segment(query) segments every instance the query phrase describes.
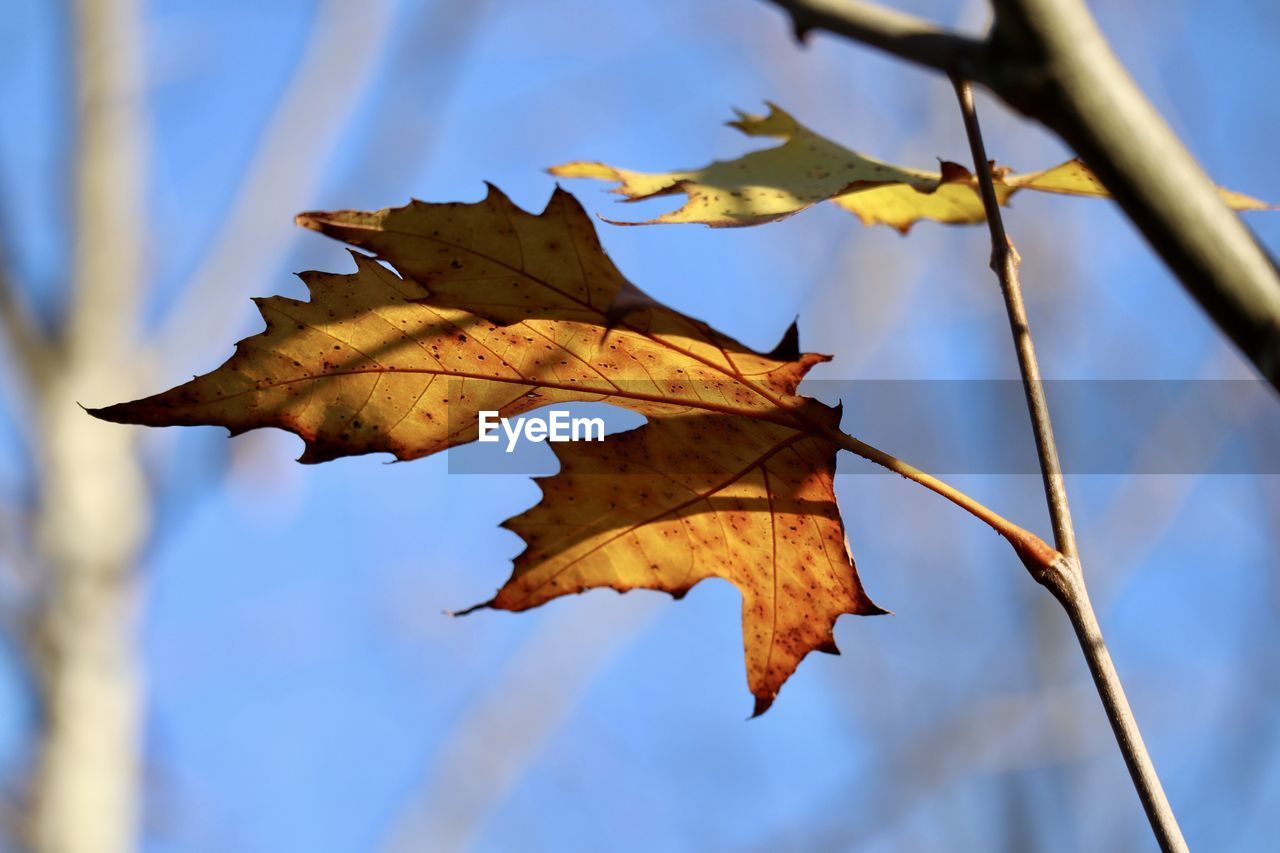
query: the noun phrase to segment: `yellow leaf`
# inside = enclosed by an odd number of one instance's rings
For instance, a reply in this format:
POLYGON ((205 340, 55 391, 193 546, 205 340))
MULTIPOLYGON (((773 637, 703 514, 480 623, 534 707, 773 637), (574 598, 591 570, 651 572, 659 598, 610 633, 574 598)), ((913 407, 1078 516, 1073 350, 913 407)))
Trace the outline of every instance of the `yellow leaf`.
MULTIPOLYGON (((1058 194, 1105 198, 1111 197, 1097 177, 1078 159, 1072 159, 1049 169, 1038 172, 1022 174, 996 174, 997 179, 1012 190, 1029 189, 1058 194)), ((1237 211, 1277 209, 1273 206, 1253 197, 1219 187, 1218 194, 1228 206, 1237 211)))
MULTIPOLYGON (((857 216, 865 225, 884 224, 905 233, 921 219, 958 224, 981 222, 986 218, 974 175, 962 166, 944 161, 939 172, 895 166, 848 149, 809 130, 772 103, 767 116, 738 113, 738 119, 728 123, 748 136, 780 138, 783 144, 697 169, 660 173, 647 173, 617 168, 596 162, 572 162, 550 168, 551 174, 569 178, 592 178, 619 183, 613 190, 632 201, 680 193, 688 197, 682 208, 641 223, 621 222, 616 224, 695 222, 717 227, 747 226, 782 219, 828 199, 857 216)), ((1077 159, 1040 172, 1012 175, 1007 168, 992 166, 993 182, 1001 205, 1020 189, 1075 195, 1108 197, 1098 179, 1077 159)), ((1222 189, 1222 199, 1236 210, 1272 208, 1263 201, 1222 189)))
POLYGON ((839 613, 880 613, 863 594, 844 543, 832 486, 838 412, 795 393, 806 371, 826 356, 799 353, 793 330, 774 353, 760 353, 650 298, 623 278, 601 248, 590 220, 571 195, 557 190, 543 214, 527 214, 494 189, 478 204, 412 204, 395 210, 302 214, 298 222, 374 252, 390 267, 357 253, 354 274, 306 273, 309 301, 273 297, 257 301, 267 330, 238 344, 234 355, 218 369, 159 395, 91 411, 105 420, 152 425, 223 425, 235 433, 258 427, 283 427, 305 440, 304 463, 379 451, 409 460, 477 439, 481 410, 509 417, 552 403, 600 400, 639 411, 650 419, 646 426, 603 443, 559 449, 566 470, 544 484, 545 502, 511 523, 530 545, 491 606, 519 610, 585 587, 652 588, 679 594, 701 577, 725 577, 743 592, 749 684, 762 711, 807 652, 831 648, 831 629, 839 613), (590 462, 608 476, 586 485, 582 467, 590 462))

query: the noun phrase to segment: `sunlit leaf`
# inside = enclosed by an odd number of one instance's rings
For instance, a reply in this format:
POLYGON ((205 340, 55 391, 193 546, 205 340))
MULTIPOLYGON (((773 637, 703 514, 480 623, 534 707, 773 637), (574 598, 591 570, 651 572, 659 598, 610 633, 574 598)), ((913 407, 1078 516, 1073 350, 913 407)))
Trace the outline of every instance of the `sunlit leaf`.
POLYGON ((590 220, 571 196, 558 190, 542 214, 527 214, 494 189, 479 204, 412 204, 379 212, 304 213, 300 223, 376 253, 377 259, 356 253, 353 274, 306 273, 309 301, 273 297, 257 300, 267 330, 239 343, 232 358, 212 372, 153 397, 92 411, 106 420, 153 425, 222 425, 236 433, 259 427, 283 427, 305 440, 305 463, 378 451, 410 460, 477 439, 479 411, 492 410, 508 417, 553 403, 603 401, 642 412, 649 424, 598 444, 557 445, 565 470, 543 483, 544 502, 509 523, 528 542, 511 578, 488 606, 522 610, 563 594, 599 587, 659 589, 678 595, 703 578, 721 576, 743 592, 748 681, 762 711, 808 651, 834 649, 831 630, 840 613, 881 613, 864 594, 847 551, 833 489, 837 411, 795 393, 806 371, 825 356, 799 353, 793 330, 774 353, 760 353, 650 298, 624 279, 601 249, 590 220))
MULTIPOLYGON (((700 223, 716 227, 748 226, 779 220, 827 200, 855 214, 865 225, 884 224, 905 233, 918 220, 958 224, 983 222, 985 215, 973 173, 959 164, 943 161, 936 172, 893 165, 851 150, 813 132, 772 103, 768 116, 741 114, 729 124, 749 136, 783 139, 782 144, 698 169, 656 173, 637 172, 594 162, 577 161, 550 168, 551 174, 569 178, 592 178, 619 183, 612 191, 634 201, 668 195, 686 195, 686 203, 678 209, 643 222, 620 222, 616 224, 700 223)), ((992 165, 993 183, 1001 205, 1020 189, 1081 196, 1108 197, 1106 190, 1082 162, 1073 159, 1047 170, 1022 174, 992 165)), ((1224 200, 1236 210, 1270 209, 1265 202, 1234 192, 1219 190, 1224 200)))

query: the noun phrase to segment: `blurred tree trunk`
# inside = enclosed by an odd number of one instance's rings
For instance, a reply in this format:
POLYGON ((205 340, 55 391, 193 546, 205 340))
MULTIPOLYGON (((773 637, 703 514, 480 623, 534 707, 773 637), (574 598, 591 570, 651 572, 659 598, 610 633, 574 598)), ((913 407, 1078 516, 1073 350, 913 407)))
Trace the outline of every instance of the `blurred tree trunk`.
POLYGON ((141 52, 138 0, 75 0, 76 69, 75 244, 67 317, 34 393, 39 432, 35 437, 40 488, 35 543, 43 573, 41 595, 32 616, 32 663, 39 680, 43 728, 26 829, 32 848, 50 853, 120 853, 134 849, 138 809, 140 689, 134 657, 135 563, 148 526, 146 488, 132 430, 102 430, 77 405, 83 399, 126 399, 133 395, 128 379, 136 373, 128 347, 135 338, 141 275, 142 181, 141 52))
MULTIPOLYGON (((31 436, 38 496, 33 535, 41 585, 29 617, 30 656, 42 711, 40 742, 23 829, 30 848, 43 853, 124 853, 139 847, 142 690, 134 637, 141 582, 135 567, 150 528, 152 506, 135 429, 105 428, 84 414, 79 402, 136 398, 155 350, 143 335, 145 134, 141 0, 73 0, 76 122, 73 259, 66 312, 58 333, 48 342, 22 309, 20 294, 0 277, 0 318, 24 377, 36 428, 31 436)), ((311 191, 373 77, 377 58, 392 27, 394 3, 327 0, 317 9, 312 40, 226 226, 228 237, 208 258, 187 288, 186 299, 198 307, 169 322, 189 344, 193 332, 230 322, 228 283, 276 265, 289 242, 279 226, 311 191)))

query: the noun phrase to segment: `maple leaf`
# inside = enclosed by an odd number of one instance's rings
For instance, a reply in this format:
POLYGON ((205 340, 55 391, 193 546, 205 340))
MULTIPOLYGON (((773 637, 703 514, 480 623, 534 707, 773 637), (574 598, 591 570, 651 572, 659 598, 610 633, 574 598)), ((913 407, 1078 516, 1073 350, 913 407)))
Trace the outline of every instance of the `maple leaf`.
MULTIPOLYGON (((892 165, 846 148, 811 131, 771 102, 766 117, 742 113, 728 124, 753 137, 781 138, 783 144, 696 169, 660 173, 647 173, 618 168, 597 162, 577 161, 552 167, 549 172, 560 177, 600 179, 619 183, 612 191, 632 201, 683 193, 688 199, 681 208, 644 222, 618 222, 614 224, 700 223, 715 227, 749 226, 779 220, 827 200, 855 214, 865 225, 884 224, 906 233, 914 223, 922 219, 955 224, 978 223, 986 219, 975 176, 962 165, 942 160, 938 172, 892 165)), ((1081 196, 1110 197, 1103 186, 1081 161, 1074 159, 1039 172, 1017 174, 1004 167, 991 166, 994 187, 1001 205, 1020 189, 1081 196)), ((1226 190, 1219 190, 1223 200, 1236 210, 1273 209, 1261 200, 1226 190)))
POLYGON ((591 222, 571 195, 558 190, 541 216, 530 215, 493 189, 484 201, 472 205, 420 203, 370 214, 347 211, 298 217, 304 224, 381 252, 404 277, 357 253, 355 274, 303 273, 311 301, 274 297, 256 300, 267 331, 239 343, 233 357, 219 369, 162 394, 94 412, 104 418, 153 425, 224 425, 234 433, 265 426, 283 427, 305 439, 304 463, 370 452, 388 452, 405 461, 476 439, 478 411, 493 409, 508 417, 543 405, 573 401, 606 401, 648 414, 679 412, 689 407, 784 420, 777 401, 790 398, 807 369, 827 357, 809 354, 786 360, 756 353, 701 323, 644 297, 621 328, 606 329, 607 308, 621 290, 640 292, 624 280, 599 245, 591 222))
MULTIPOLYGON (((562 467, 558 474, 538 480, 544 496, 536 506, 502 525, 520 535, 528 547, 516 558, 512 577, 484 607, 521 611, 566 593, 606 586, 622 591, 638 588, 662 590, 678 598, 699 581, 715 576, 731 581, 742 593, 744 643, 749 687, 756 698, 755 716, 767 709, 783 683, 811 650, 838 653, 832 632, 837 617, 845 613, 869 615, 884 612, 867 597, 853 567, 833 489, 837 449, 831 443, 794 430, 735 416, 698 414, 660 419, 602 442, 553 445, 562 467)), ((813 414, 837 426, 840 413, 812 401, 813 414)))
POLYGON ((839 412, 795 393, 806 371, 827 356, 800 353, 793 328, 773 353, 760 353, 652 299, 624 279, 602 250, 590 219, 569 193, 557 190, 542 214, 525 213, 493 187, 483 202, 410 205, 378 212, 303 213, 298 222, 376 253, 378 260, 354 252, 355 273, 303 273, 310 300, 256 299, 267 329, 241 342, 224 365, 162 394, 90 411, 105 420, 151 425, 222 425, 234 434, 259 427, 283 427, 304 439, 303 463, 377 451, 412 460, 478 438, 478 412, 492 409, 507 417, 552 403, 603 400, 647 415, 647 425, 597 444, 558 448, 565 470, 543 483, 544 502, 509 523, 527 541, 512 577, 488 606, 521 610, 566 593, 599 587, 662 589, 677 596, 705 577, 723 577, 741 590, 749 685, 762 712, 809 650, 834 650, 831 631, 840 613, 882 613, 863 593, 845 541, 832 487, 839 412), (629 306, 621 318, 610 312, 620 300, 629 306), (611 475, 590 481, 589 466, 611 475))

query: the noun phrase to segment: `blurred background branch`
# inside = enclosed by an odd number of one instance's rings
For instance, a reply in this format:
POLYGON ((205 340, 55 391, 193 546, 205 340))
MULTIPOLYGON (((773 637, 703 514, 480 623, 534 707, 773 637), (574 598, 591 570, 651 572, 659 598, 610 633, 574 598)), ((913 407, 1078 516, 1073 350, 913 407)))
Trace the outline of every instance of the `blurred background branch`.
POLYGON ((13 282, 12 271, 5 253, 0 252, 0 323, 3 323, 4 339, 8 345, 12 362, 17 368, 18 378, 29 390, 41 384, 50 367, 51 348, 24 297, 22 289, 13 282))
POLYGON ((445 739, 445 750, 433 763, 428 777, 394 825, 386 850, 407 853, 424 850, 457 851, 474 848, 499 807, 539 757, 556 739, 567 735, 564 729, 588 690, 617 654, 650 624, 660 601, 650 595, 642 602, 586 602, 554 619, 541 621, 535 632, 495 675, 485 694, 469 704, 445 739), (584 643, 582 637, 598 637, 599 641, 584 643))

